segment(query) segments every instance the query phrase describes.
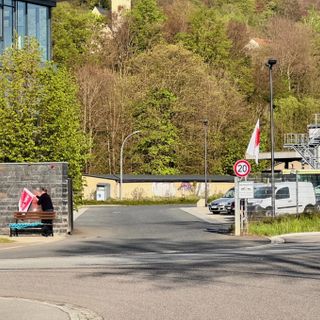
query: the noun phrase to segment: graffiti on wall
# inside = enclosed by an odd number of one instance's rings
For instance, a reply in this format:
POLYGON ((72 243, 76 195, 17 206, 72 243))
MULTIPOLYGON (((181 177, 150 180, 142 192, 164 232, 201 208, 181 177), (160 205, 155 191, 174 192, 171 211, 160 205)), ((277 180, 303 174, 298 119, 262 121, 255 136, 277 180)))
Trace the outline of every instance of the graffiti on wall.
POLYGON ((162 183, 156 182, 152 184, 152 189, 154 196, 163 197, 174 197, 176 194, 176 189, 174 184, 170 183, 162 183))

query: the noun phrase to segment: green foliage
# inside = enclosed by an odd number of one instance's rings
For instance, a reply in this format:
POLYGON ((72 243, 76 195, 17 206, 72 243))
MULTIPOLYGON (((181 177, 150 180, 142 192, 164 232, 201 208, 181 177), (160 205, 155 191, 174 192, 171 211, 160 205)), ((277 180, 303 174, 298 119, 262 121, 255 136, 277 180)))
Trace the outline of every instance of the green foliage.
POLYGON ((313 9, 312 9, 308 11, 308 15, 305 17, 304 22, 306 24, 312 28, 316 33, 320 33, 320 14, 317 10, 313 9))
POLYGON ((268 20, 275 16, 277 11, 277 1, 275 0, 256 0, 256 11, 254 16, 253 14, 251 21, 252 25, 260 27, 260 26, 264 26, 268 20))
POLYGON ((79 111, 80 111, 76 96, 77 92, 72 78, 65 69, 55 69, 52 64, 42 65, 41 57, 37 44, 31 41, 22 49, 13 48, 8 50, 1 56, 0 61, 2 68, 0 79, 0 162, 40 162, 65 161, 69 163, 69 172, 74 181, 75 190, 80 191, 82 186, 81 175, 81 170, 86 157, 87 145, 86 139, 80 130, 79 111))
POLYGON ((132 36, 132 41, 131 45, 134 52, 140 52, 150 48, 154 45, 159 42, 162 36, 161 28, 164 21, 164 16, 162 12, 158 6, 156 0, 137 0, 134 5, 129 15, 130 21, 129 26, 130 32, 132 36))
POLYGON ((97 30, 99 29, 100 19, 93 15, 90 11, 77 8, 66 2, 57 3, 57 7, 52 10, 52 23, 53 59, 56 63, 72 68, 82 63, 86 58, 86 56, 89 52, 92 38, 97 30))
MULTIPOLYGON (((104 114, 105 121, 94 121, 96 140, 100 142, 93 146, 93 157, 104 159, 99 168, 110 168, 108 173, 116 173, 122 137, 136 129, 141 129, 145 133, 138 138, 138 150, 128 146, 132 161, 125 164, 126 172, 135 173, 201 173, 203 169, 203 119, 208 119, 208 160, 210 173, 231 173, 234 161, 243 157, 256 119, 261 118, 261 151, 269 151, 269 86, 268 71, 264 65, 267 58, 273 56, 279 60, 274 69, 275 126, 276 150, 282 149, 283 134, 291 132, 305 133, 307 124, 312 120, 312 114, 318 112, 320 77, 320 22, 319 5, 306 12, 311 1, 285 0, 171 0, 137 0, 113 36, 98 43, 101 50, 94 50, 92 41, 99 26, 89 12, 89 8, 96 4, 98 0, 72 0, 73 6, 61 3, 54 9, 53 22, 54 56, 56 61, 69 67, 94 61, 115 72, 119 79, 106 94, 95 94, 98 83, 110 83, 110 75, 101 75, 91 82, 96 75, 89 73, 87 86, 90 90, 91 97, 87 96, 87 90, 83 91, 84 110, 94 110, 99 117, 99 110, 106 110, 104 114), (250 49, 246 46, 251 38, 259 38, 260 47, 250 49), (164 42, 161 34, 166 34, 169 45, 164 42), (308 13, 301 24, 302 12, 308 13), (119 117, 111 109, 119 111, 119 117), (81 8, 74 6, 80 2, 81 8), (124 117, 124 110, 128 112, 124 117)), ((266 162, 253 167, 253 171, 258 171, 270 165, 266 162)), ((33 150, 33 142, 26 138, 28 150, 33 150)), ((14 142, 18 148, 25 134, 20 133, 21 138, 14 142)))
POLYGON ((137 151, 141 156, 142 164, 137 170, 137 173, 154 174, 160 174, 164 175, 169 174, 174 174, 178 173, 175 151, 178 141, 177 128, 173 125, 172 120, 174 113, 172 105, 176 98, 169 90, 162 89, 151 92, 148 97, 134 108, 135 126, 143 131, 143 137, 139 141, 137 151))
POLYGON ((217 9, 221 15, 236 18, 234 19, 245 20, 249 20, 254 15, 255 9, 255 0, 209 0, 209 5, 212 7, 217 9))
MULTIPOLYGON (((306 97, 301 100, 293 96, 290 96, 285 98, 275 99, 275 105, 276 107, 274 111, 275 125, 277 132, 279 137, 283 137, 284 133, 302 133, 307 132, 307 126, 313 119, 313 115, 319 111, 319 105, 320 101, 310 97, 306 97), (283 119, 287 119, 284 122, 283 119)), ((283 140, 279 138, 278 148, 282 148, 283 140)))
POLYGON ((154 198, 137 200, 125 200, 111 199, 106 201, 86 200, 81 203, 84 205, 156 205, 177 204, 195 204, 199 199, 198 197, 194 197, 172 198, 158 198, 154 198))
POLYGON ((189 31, 184 33, 180 33, 177 37, 184 46, 189 50, 200 55, 207 63, 221 67, 228 65, 231 43, 227 36, 225 24, 225 20, 220 16, 216 10, 210 9, 201 9, 192 17, 189 31))
MULTIPOLYGON (((208 142, 209 158, 211 172, 222 172, 221 168, 223 164, 221 160, 222 151, 226 147, 222 142, 221 137, 229 138, 233 131, 235 121, 243 116, 241 96, 236 91, 235 87, 225 78, 218 79, 209 75, 209 70, 198 55, 196 55, 180 46, 168 45, 155 46, 151 52, 141 54, 131 61, 130 71, 132 75, 132 89, 128 89, 128 93, 135 90, 135 95, 131 94, 132 99, 129 103, 134 105, 150 100, 150 92, 156 92, 160 90, 170 91, 177 100, 171 101, 174 112, 171 122, 177 130, 178 138, 174 155, 177 159, 177 168, 184 173, 203 173, 203 143, 204 131, 203 120, 208 118, 209 122, 208 128, 209 134, 208 142)), ((133 119, 137 115, 133 113, 133 119)))

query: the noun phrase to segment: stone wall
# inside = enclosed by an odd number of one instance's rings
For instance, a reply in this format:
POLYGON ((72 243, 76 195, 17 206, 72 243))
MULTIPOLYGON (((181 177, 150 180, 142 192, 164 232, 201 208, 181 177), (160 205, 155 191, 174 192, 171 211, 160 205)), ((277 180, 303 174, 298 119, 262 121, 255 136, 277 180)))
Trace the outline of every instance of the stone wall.
POLYGON ((0 166, 0 234, 9 234, 8 224, 14 222, 13 217, 13 213, 18 210, 18 204, 22 190, 26 188, 33 192, 37 188, 44 187, 48 189, 48 193, 51 197, 57 217, 54 223, 54 233, 67 233, 68 225, 68 185, 67 181, 68 177, 68 167, 67 163, 2 163, 0 166))

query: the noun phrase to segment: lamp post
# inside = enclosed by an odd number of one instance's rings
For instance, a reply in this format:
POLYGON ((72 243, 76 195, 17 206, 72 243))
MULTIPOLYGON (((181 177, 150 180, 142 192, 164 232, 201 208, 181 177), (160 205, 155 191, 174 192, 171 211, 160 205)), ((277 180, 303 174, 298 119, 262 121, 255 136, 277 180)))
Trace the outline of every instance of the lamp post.
POLYGON ((208 120, 206 119, 203 121, 205 133, 204 140, 204 158, 205 162, 204 166, 205 182, 205 207, 207 207, 208 203, 208 172, 207 157, 208 149, 207 145, 208 135, 208 120))
POLYGON ((273 59, 269 59, 266 65, 269 69, 269 73, 270 93, 270 131, 271 151, 271 178, 272 206, 272 217, 275 217, 275 190, 274 171, 274 163, 275 165, 274 156, 274 127, 273 106, 273 89, 272 74, 272 70, 273 66, 277 63, 277 60, 273 59))
POLYGON ((141 132, 140 130, 136 131, 135 131, 128 135, 123 141, 121 146, 120 155, 120 182, 119 197, 121 201, 122 199, 122 193, 123 175, 123 151, 125 142, 132 136, 141 132))

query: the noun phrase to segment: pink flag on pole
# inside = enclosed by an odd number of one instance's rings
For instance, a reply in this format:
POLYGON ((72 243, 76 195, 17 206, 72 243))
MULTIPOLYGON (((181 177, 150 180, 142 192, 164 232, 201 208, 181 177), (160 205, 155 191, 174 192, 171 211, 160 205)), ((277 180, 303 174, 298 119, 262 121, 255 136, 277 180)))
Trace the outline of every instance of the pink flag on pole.
POLYGON ((247 148, 246 154, 250 156, 254 157, 256 164, 258 164, 259 151, 260 141, 260 132, 259 123, 259 119, 258 119, 255 127, 250 140, 249 144, 247 148))
POLYGON ((34 194, 26 188, 24 188, 21 194, 21 196, 19 200, 19 212, 27 212, 30 205, 31 204, 34 197, 34 194))

